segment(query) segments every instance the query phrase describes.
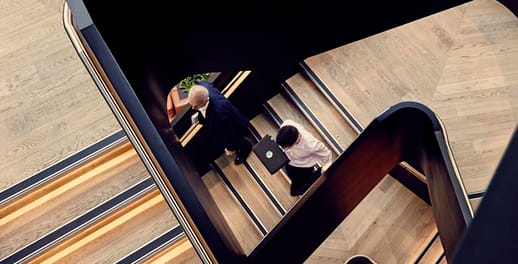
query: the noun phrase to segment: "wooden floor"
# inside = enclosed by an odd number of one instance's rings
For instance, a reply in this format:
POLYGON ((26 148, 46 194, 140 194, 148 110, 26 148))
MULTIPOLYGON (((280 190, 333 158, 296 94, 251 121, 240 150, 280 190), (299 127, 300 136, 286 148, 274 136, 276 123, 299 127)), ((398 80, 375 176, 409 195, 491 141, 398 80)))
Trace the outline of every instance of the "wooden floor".
MULTIPOLYGON (((420 101, 430 106, 445 123, 458 167, 469 192, 484 191, 518 121, 518 25, 516 17, 494 0, 476 0, 417 21, 309 58, 305 61, 347 107, 363 127, 387 106, 402 100, 420 101)), ((0 191, 26 178, 117 131, 120 127, 77 55, 64 31, 62 21, 63 0, 0 0, 0 146, 0 191)), ((385 263, 396 263, 400 260, 412 260, 416 252, 408 252, 408 247, 421 248, 409 243, 411 237, 431 236, 435 231, 430 208, 388 176, 360 206, 370 206, 368 210, 356 210, 307 261, 307 263, 341 263, 352 254, 368 254, 385 263), (408 211, 415 215, 414 222, 393 225, 408 211), (402 236, 394 237, 392 232, 398 232, 402 236), (390 199, 397 191, 398 199, 390 199), (390 211, 389 217, 379 217, 390 211)), ((213 178, 205 178, 205 183, 221 188, 213 178)), ((287 198, 285 204, 288 208, 296 200, 287 198)), ((274 218, 266 222, 269 227, 278 219, 274 218)), ((260 239, 254 232, 254 239, 260 239)))
POLYGON ((64 30, 62 12, 64 0, 0 0, 0 169, 1 173, 0 186, 1 191, 121 129, 108 106, 84 67, 64 30))
POLYGON ((477 0, 433 15, 309 58, 305 61, 326 84, 363 127, 386 108, 401 101, 418 101, 430 107, 444 123, 460 173, 468 192, 479 192, 485 190, 518 122, 518 28, 516 16, 495 0, 477 0))

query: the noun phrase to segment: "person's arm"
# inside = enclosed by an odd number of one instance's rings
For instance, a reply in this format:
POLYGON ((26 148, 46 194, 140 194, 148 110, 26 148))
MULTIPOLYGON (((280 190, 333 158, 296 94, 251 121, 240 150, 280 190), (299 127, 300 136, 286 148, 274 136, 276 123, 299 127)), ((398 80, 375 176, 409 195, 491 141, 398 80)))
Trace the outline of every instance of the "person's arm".
POLYGON ((331 162, 332 157, 332 153, 323 142, 320 141, 315 138, 313 138, 308 144, 311 148, 314 155, 315 156, 323 163, 321 164, 327 164, 331 162))
POLYGON ((320 161, 324 166, 329 166, 332 160, 332 152, 328 149, 326 145, 315 137, 300 124, 290 119, 286 119, 281 125, 281 127, 285 125, 291 125, 297 128, 300 133, 306 135, 305 137, 309 140, 308 144, 311 149, 313 153, 320 161))

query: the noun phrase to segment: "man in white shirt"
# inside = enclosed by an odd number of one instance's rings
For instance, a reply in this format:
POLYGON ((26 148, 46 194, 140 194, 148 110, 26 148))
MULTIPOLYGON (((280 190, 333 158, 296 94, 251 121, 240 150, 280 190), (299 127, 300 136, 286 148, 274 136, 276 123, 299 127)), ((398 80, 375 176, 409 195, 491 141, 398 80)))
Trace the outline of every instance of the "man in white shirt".
POLYGON ((290 161, 285 167, 288 176, 291 180, 290 194, 294 196, 303 194, 321 174, 319 163, 326 168, 332 161, 332 153, 323 142, 319 140, 300 125, 292 120, 287 119, 282 123, 276 137, 276 141, 286 154, 290 161))

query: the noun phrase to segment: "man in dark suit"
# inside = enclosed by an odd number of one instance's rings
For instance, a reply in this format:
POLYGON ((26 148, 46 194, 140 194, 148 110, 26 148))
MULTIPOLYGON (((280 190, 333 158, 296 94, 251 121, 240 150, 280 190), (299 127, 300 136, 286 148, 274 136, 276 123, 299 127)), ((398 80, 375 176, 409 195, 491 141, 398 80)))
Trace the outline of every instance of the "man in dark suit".
POLYGON ((208 137, 208 142, 210 142, 210 147, 217 148, 223 148, 227 155, 237 154, 233 163, 240 164, 244 162, 252 150, 252 144, 246 138, 250 124, 248 119, 226 98, 219 91, 212 83, 204 81, 200 81, 189 90, 188 100, 191 106, 198 114, 197 119, 203 126, 204 132, 203 136, 208 137))

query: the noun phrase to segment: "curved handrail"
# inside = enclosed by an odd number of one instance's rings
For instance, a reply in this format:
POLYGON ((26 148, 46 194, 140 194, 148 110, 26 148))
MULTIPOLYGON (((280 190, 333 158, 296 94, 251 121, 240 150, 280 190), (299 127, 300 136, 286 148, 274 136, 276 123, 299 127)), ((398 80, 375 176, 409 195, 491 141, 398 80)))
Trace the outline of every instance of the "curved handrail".
POLYGON ((326 172, 326 181, 286 216, 282 220, 265 238, 249 256, 250 263, 267 263, 273 261, 285 263, 301 263, 316 249, 360 202, 383 178, 387 173, 401 161, 410 161, 412 165, 421 170, 427 178, 429 194, 440 237, 447 258, 450 258, 473 217, 473 212, 449 149, 445 130, 436 115, 427 106, 414 102, 402 102, 389 108, 372 121, 347 149, 336 160, 326 172))

